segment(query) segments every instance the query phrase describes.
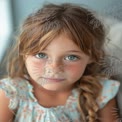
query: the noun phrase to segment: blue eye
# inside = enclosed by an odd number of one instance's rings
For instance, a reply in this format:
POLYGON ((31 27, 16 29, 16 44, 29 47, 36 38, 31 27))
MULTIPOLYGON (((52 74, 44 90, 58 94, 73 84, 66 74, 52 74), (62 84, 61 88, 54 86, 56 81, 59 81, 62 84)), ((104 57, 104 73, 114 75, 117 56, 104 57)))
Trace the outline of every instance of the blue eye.
POLYGON ((39 53, 35 55, 36 58, 45 59, 47 58, 47 55, 44 53, 39 53))
POLYGON ((74 61, 78 60, 80 58, 78 56, 72 55, 68 55, 70 56, 66 56, 65 59, 65 60, 74 61))

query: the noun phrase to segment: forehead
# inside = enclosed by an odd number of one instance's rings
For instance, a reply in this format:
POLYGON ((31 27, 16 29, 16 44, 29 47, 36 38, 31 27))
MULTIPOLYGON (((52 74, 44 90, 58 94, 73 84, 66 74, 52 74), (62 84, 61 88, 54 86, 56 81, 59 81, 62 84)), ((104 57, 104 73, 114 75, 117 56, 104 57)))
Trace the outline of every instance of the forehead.
POLYGON ((77 50, 81 51, 81 49, 77 46, 79 45, 76 45, 74 41, 65 34, 61 34, 59 35, 52 40, 45 48, 46 49, 51 49, 55 50, 56 49, 69 50, 77 50))

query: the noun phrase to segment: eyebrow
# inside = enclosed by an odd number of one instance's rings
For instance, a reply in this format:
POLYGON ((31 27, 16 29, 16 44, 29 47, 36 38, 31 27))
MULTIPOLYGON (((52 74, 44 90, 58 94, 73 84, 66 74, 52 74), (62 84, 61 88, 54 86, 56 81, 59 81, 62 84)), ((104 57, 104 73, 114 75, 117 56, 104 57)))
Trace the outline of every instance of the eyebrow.
POLYGON ((82 51, 70 50, 66 52, 68 52, 79 53, 84 53, 82 51))
MULTIPOLYGON (((84 52, 81 51, 73 50, 69 50, 65 52, 72 53, 78 53, 82 54, 84 52)), ((48 49, 44 49, 43 51, 48 51, 48 49)))

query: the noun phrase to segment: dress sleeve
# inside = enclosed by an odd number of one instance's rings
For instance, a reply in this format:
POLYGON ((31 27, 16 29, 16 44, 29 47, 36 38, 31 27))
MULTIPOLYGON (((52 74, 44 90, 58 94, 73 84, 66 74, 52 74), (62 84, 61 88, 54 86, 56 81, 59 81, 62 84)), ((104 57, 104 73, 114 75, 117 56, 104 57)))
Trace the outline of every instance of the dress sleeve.
POLYGON ((4 79, 0 80, 0 89, 1 89, 5 92, 6 96, 10 99, 9 108, 13 110, 17 108, 18 103, 17 96, 17 90, 13 83, 12 84, 12 80, 9 78, 4 79))
POLYGON ((104 107, 108 102, 116 96, 119 89, 120 84, 121 83, 115 80, 111 80, 105 79, 101 81, 100 82, 103 87, 102 91, 100 95, 97 99, 97 102, 100 108, 100 109, 104 107))

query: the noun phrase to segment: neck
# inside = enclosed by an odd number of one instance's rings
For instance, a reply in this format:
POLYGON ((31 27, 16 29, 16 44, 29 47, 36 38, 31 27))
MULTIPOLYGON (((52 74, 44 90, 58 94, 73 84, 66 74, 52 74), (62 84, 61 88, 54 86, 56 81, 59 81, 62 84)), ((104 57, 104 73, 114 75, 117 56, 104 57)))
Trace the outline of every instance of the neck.
POLYGON ((32 85, 34 89, 34 91, 38 91, 40 94, 40 92, 46 95, 51 96, 56 96, 54 97, 65 94, 69 94, 73 88, 73 86, 69 87, 69 88, 57 91, 49 90, 44 88, 36 83, 35 81, 31 80, 30 82, 32 85))

